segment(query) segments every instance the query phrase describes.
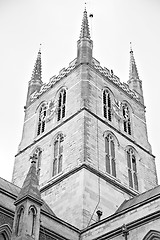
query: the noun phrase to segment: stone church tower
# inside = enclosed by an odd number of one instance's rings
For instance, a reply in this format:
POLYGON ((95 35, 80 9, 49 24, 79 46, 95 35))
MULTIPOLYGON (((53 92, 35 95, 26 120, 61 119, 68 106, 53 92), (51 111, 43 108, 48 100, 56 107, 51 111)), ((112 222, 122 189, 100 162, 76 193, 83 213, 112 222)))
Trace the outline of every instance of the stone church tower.
POLYGON ((139 77, 132 48, 130 51, 130 67, 128 84, 120 82, 120 79, 111 71, 106 68, 102 68, 99 62, 93 56, 93 44, 90 34, 86 8, 83 15, 82 25, 79 39, 77 43, 77 57, 70 63, 68 68, 64 68, 60 71, 58 76, 53 76, 47 84, 42 82, 41 73, 41 50, 39 50, 32 76, 28 86, 28 91, 25 109, 25 114, 22 137, 15 160, 12 182, 21 187, 30 166, 30 156, 35 154, 37 158, 36 167, 40 184, 41 196, 54 212, 56 216, 80 229, 85 228, 100 219, 106 218, 116 212, 121 204, 125 201, 156 186, 157 180, 155 165, 155 159, 152 153, 151 147, 148 141, 144 102, 142 86, 142 82, 139 77))

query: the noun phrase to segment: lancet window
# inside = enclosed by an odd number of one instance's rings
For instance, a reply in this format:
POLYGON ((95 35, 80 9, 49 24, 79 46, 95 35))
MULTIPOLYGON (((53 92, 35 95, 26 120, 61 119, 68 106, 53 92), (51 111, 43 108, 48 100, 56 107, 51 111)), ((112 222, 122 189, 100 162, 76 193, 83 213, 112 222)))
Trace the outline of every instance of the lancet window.
POLYGON ((108 134, 105 138, 105 151, 106 172, 114 176, 115 178, 116 176, 116 170, 115 155, 115 145, 114 140, 111 134, 108 134))
POLYGON ((138 190, 138 183, 137 174, 136 159, 134 151, 132 148, 129 148, 127 151, 127 159, 128 173, 129 183, 129 187, 134 188, 132 189, 138 190))
POLYGON ((54 142, 54 147, 53 145, 54 149, 53 148, 54 152, 53 167, 53 176, 57 175, 58 174, 62 171, 62 167, 63 153, 63 145, 62 145, 64 138, 62 134, 58 134, 58 135, 54 142))
POLYGON ((25 208, 21 207, 20 208, 17 215, 16 231, 16 235, 19 236, 21 234, 23 223, 24 209, 25 208))
POLYGON ((46 124, 46 120, 47 110, 47 106, 44 102, 40 108, 39 113, 38 125, 37 134, 38 135, 42 134, 45 130, 46 124))
POLYGON ((129 108, 127 104, 123 104, 122 108, 123 116, 123 125, 124 131, 130 135, 131 135, 131 124, 130 113, 129 108))
POLYGON ((105 89, 103 92, 103 113, 104 117, 110 121, 112 120, 111 111, 111 96, 109 91, 107 90, 109 89, 105 89))
POLYGON ((57 113, 58 111, 58 116, 57 120, 59 121, 61 119, 65 117, 66 111, 66 90, 64 89, 62 89, 59 94, 58 99, 58 109, 57 113))
POLYGON ((36 215, 36 211, 35 207, 31 206, 28 213, 28 218, 29 216, 28 221, 28 233, 31 237, 32 236, 35 234, 35 225, 36 215))

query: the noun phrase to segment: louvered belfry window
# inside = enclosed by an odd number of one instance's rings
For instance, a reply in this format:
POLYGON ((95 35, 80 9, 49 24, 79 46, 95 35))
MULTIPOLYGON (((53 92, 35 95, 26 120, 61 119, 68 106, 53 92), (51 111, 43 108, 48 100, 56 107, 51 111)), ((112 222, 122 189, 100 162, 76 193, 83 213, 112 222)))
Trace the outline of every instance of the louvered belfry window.
POLYGON ((59 121, 61 119, 65 117, 66 111, 66 90, 64 89, 62 89, 59 94, 58 101, 58 116, 57 120, 59 121))
POLYGON ((107 172, 115 177, 116 177, 116 170, 115 155, 115 146, 112 135, 110 134, 108 134, 105 138, 105 148, 106 164, 106 172, 107 172))
POLYGON ((129 183, 129 187, 134 188, 132 189, 138 190, 138 183, 137 174, 136 159, 134 152, 132 148, 130 148, 127 152, 127 159, 128 173, 129 183))
POLYGON ((62 167, 63 153, 63 144, 62 146, 63 139, 63 135, 61 134, 59 134, 54 142, 54 152, 53 167, 53 176, 57 175, 58 174, 62 171, 62 167))
POLYGON ((124 131, 130 135, 131 135, 131 122, 130 117, 129 106, 128 108, 127 104, 125 104, 122 106, 123 116, 123 123, 124 131))
POLYGON ((45 131, 46 122, 47 108, 46 104, 43 104, 40 108, 39 113, 38 126, 37 133, 37 137, 39 135, 45 131))
POLYGON ((111 111, 111 98, 110 93, 106 88, 103 92, 103 114, 106 119, 110 121, 112 120, 111 111))

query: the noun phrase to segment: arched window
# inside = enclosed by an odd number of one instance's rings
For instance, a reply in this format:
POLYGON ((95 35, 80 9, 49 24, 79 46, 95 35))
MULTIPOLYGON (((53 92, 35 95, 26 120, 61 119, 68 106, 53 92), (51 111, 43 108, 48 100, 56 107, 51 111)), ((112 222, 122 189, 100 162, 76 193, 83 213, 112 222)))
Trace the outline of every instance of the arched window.
POLYGON ((61 172, 62 171, 62 167, 63 151, 63 147, 62 143, 64 139, 62 134, 58 134, 58 135, 55 141, 54 142, 54 150, 53 148, 54 152, 53 167, 53 176, 54 176, 61 172))
POLYGON ((159 240, 160 238, 160 232, 155 230, 150 230, 145 236, 143 239, 144 240, 159 240))
POLYGON ((35 234, 35 225, 36 215, 36 211, 35 207, 31 206, 28 213, 29 216, 28 221, 28 233, 31 237, 32 236, 35 234))
POLYGON ((110 93, 106 88, 103 92, 103 113, 104 117, 110 121, 112 120, 111 111, 111 98, 110 93))
POLYGON ((106 172, 107 172, 115 177, 116 177, 116 171, 115 156, 115 146, 113 138, 111 134, 108 134, 105 138, 105 147, 106 163, 106 172))
POLYGON ((0 226, 0 240, 10 240, 11 238, 12 231, 9 225, 8 224, 4 224, 0 226))
POLYGON ((38 176, 40 174, 41 162, 42 155, 42 151, 41 148, 37 147, 34 152, 33 154, 35 154, 37 158, 36 167, 38 176))
POLYGON ((1 233, 0 234, 0 240, 7 240, 7 237, 6 239, 5 234, 1 233))
POLYGON ((44 102, 40 108, 39 112, 38 127, 37 132, 37 136, 44 132, 45 130, 46 120, 47 110, 47 106, 44 102))
POLYGON ((59 121, 61 119, 65 117, 66 107, 66 90, 64 89, 62 89, 59 94, 58 101, 58 116, 57 120, 59 121))
POLYGON ((132 148, 129 148, 127 151, 127 159, 128 173, 129 183, 129 187, 134 188, 132 189, 138 190, 138 183, 137 174, 136 159, 135 154, 132 148))
POLYGON ((123 123, 124 131, 130 135, 131 135, 131 124, 130 115, 129 108, 127 104, 123 104, 122 108, 123 116, 123 123))
POLYGON ((21 207, 20 208, 17 215, 16 230, 16 234, 18 237, 21 233, 23 224, 24 208, 22 207, 21 207))

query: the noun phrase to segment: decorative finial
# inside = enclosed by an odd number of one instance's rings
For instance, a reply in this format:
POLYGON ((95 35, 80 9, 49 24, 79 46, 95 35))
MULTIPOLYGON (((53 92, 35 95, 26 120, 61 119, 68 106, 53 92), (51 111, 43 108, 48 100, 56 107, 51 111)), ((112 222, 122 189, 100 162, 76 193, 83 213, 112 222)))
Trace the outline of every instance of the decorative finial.
POLYGON ((132 42, 130 42, 130 52, 133 52, 132 47, 132 42))
POLYGON ((30 159, 32 164, 35 163, 36 163, 37 159, 37 155, 35 154, 32 155, 34 156, 30 156, 30 159))
POLYGON ((39 52, 37 52, 41 54, 41 50, 42 44, 40 42, 39 52))

